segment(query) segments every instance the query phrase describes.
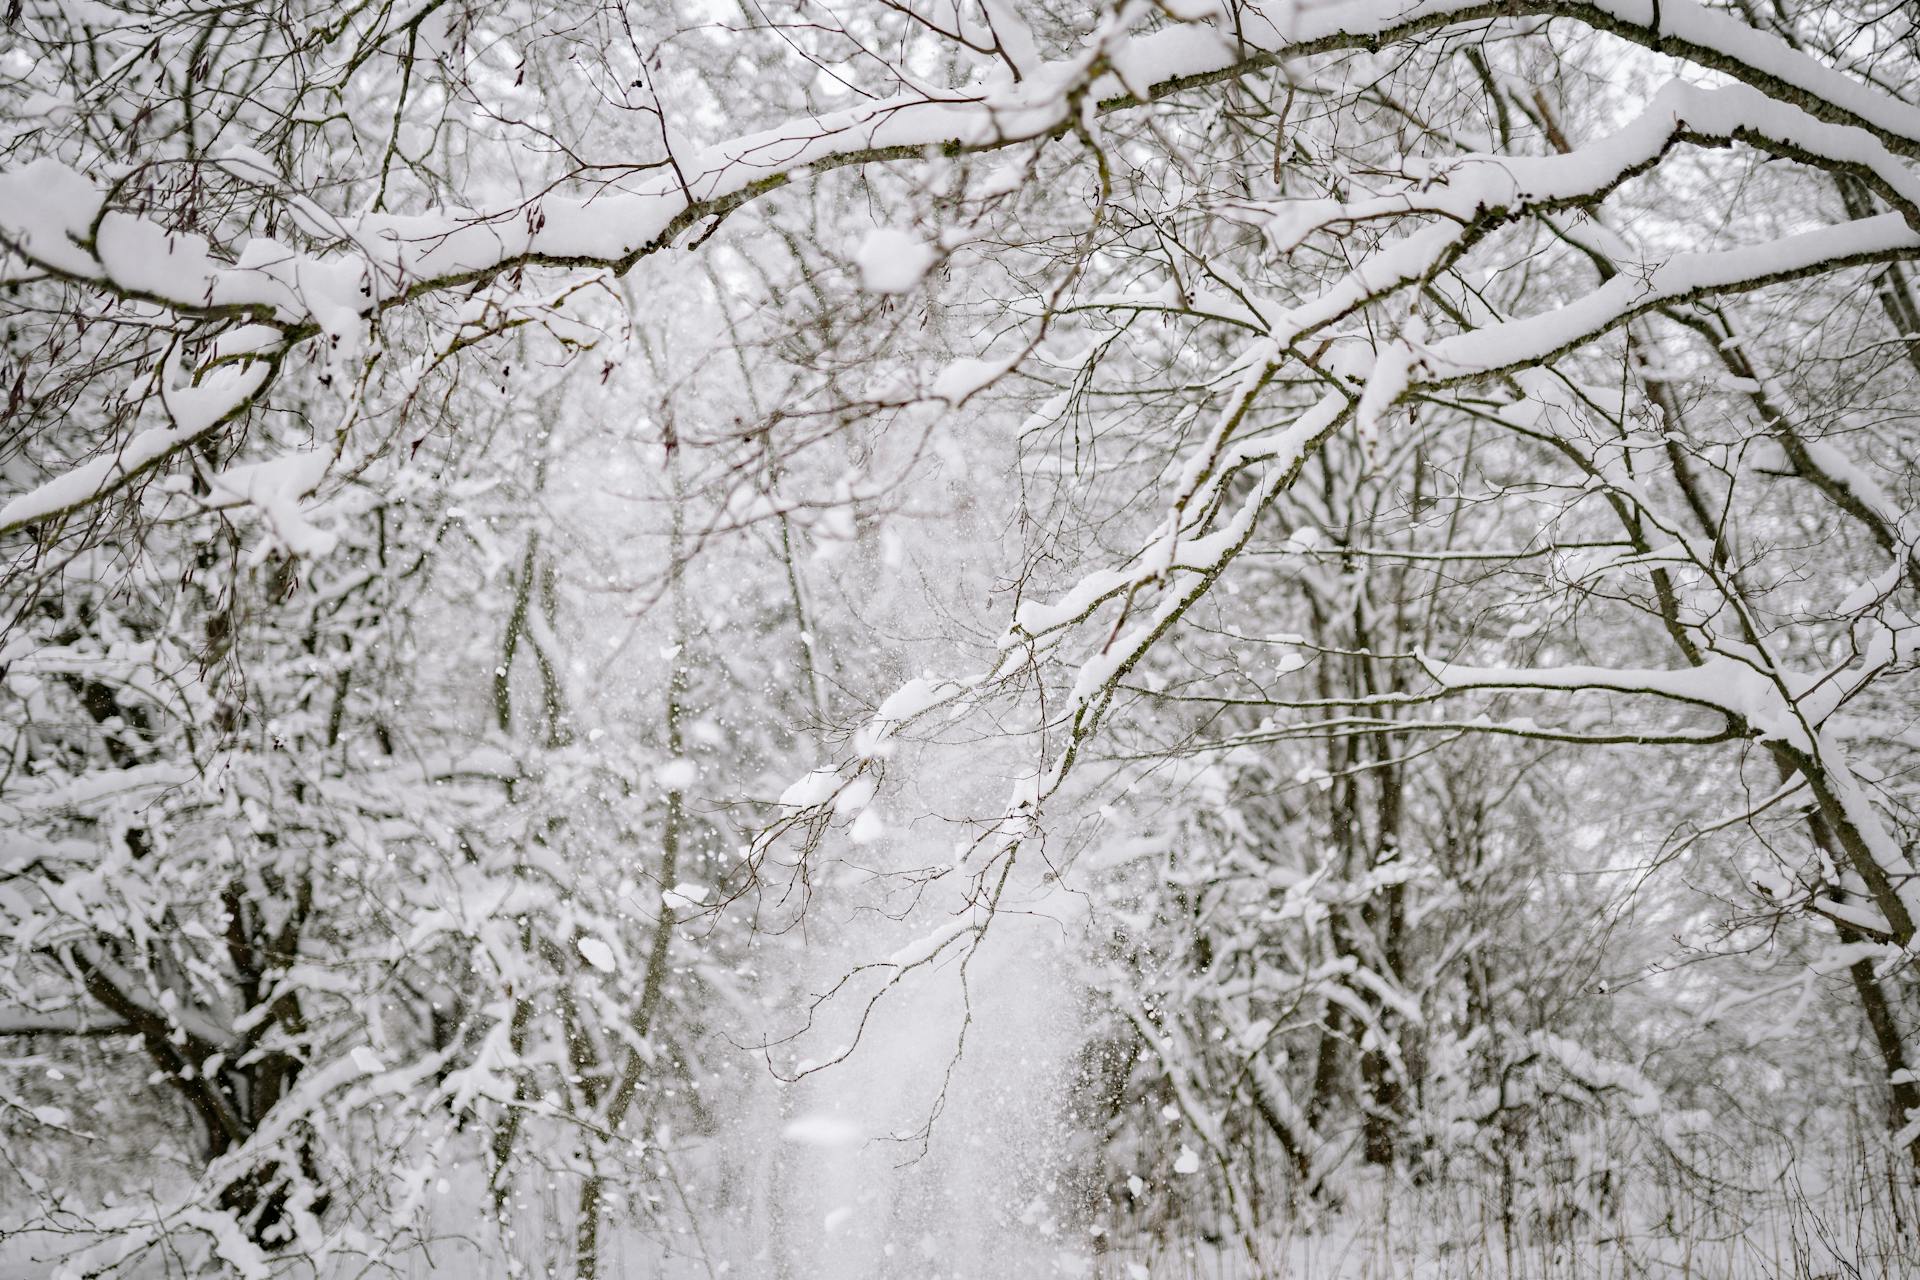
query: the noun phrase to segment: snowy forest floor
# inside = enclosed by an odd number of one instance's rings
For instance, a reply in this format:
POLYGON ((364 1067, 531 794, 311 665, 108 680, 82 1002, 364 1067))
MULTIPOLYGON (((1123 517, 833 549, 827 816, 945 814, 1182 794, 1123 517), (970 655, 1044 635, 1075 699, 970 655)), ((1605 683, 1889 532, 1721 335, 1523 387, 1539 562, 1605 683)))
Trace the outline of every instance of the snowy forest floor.
MULTIPOLYGON (((928 1206, 915 1192, 913 1166, 903 1166, 891 1186, 870 1189, 859 1204, 804 1222, 747 1208, 648 1233, 628 1228, 603 1233, 601 1274, 628 1280, 691 1280, 695 1277, 780 1277, 790 1280, 1259 1280, 1630 1280, 1641 1277, 1684 1277, 1688 1280, 1895 1280, 1920 1274, 1920 1207, 1910 1189, 1869 1186, 1871 1159, 1820 1186, 1810 1186, 1804 1169, 1782 1170, 1772 1188, 1740 1187, 1708 1177, 1694 1187, 1626 1187, 1612 1221, 1545 1222, 1518 1189, 1504 1208, 1496 1188, 1389 1186, 1382 1180, 1349 1182, 1342 1205, 1275 1224, 1248 1249, 1190 1222, 1168 1221, 1157 1240, 1140 1233, 1127 1245, 1060 1229, 1011 1203, 992 1204, 992 1187, 964 1188, 972 1203, 928 1206)), ((576 1188, 560 1181, 516 1194, 515 1228, 506 1239, 490 1224, 476 1184, 436 1197, 425 1227, 431 1243, 404 1245, 377 1262, 354 1256, 322 1271, 329 1279, 378 1275, 415 1280, 551 1280, 568 1277, 576 1188)), ((56 1258, 76 1242, 39 1232, 12 1236, 0 1230, 0 1277, 61 1276, 56 1258)), ((152 1256, 129 1276, 167 1275, 166 1258, 152 1256)))

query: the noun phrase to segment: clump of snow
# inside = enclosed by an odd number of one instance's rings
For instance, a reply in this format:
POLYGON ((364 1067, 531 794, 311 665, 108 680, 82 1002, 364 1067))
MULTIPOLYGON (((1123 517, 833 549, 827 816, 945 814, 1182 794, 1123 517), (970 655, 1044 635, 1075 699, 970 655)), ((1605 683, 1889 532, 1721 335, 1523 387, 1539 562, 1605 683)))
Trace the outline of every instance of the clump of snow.
POLYGON ((696 910, 704 904, 709 892, 705 885, 683 882, 661 893, 662 904, 672 910, 696 910))
POLYGON ((903 968, 925 963, 937 955, 956 939, 976 929, 975 921, 964 915, 942 925, 927 935, 917 939, 896 950, 888 959, 887 964, 903 968))
POLYGON ((298 500, 314 491, 325 477, 332 457, 327 451, 317 450, 293 453, 261 462, 232 467, 209 478, 213 501, 219 504, 248 504, 260 509, 276 543, 295 555, 313 557, 327 555, 338 544, 336 535, 313 526, 298 500))
POLYGON ((1010 356, 993 359, 965 357, 954 360, 943 369, 934 381, 931 390, 933 397, 957 406, 1006 375, 1020 363, 1022 352, 1010 356))
POLYGON ((868 234, 854 255, 854 261, 861 274, 862 287, 870 292, 885 294, 905 294, 917 286, 934 263, 936 251, 929 243, 909 231, 891 227, 878 227, 868 234))
POLYGON ((871 773, 861 773, 850 780, 840 789, 834 799, 834 812, 837 817, 845 819, 856 818, 865 811, 877 792, 877 781, 871 773))
POLYGON ((806 808, 823 803, 833 797, 840 784, 838 772, 832 768, 820 768, 812 771, 788 787, 779 798, 777 803, 786 807, 806 808))
POLYGON ((677 758, 661 765, 655 771, 656 781, 663 787, 670 791, 684 791, 693 784, 697 776, 697 767, 693 761, 683 758, 677 758))
POLYGON ((855 1147, 864 1141, 864 1134, 858 1126, 849 1120, 827 1112, 815 1112, 797 1117, 784 1126, 781 1137, 786 1141, 804 1146, 829 1149, 855 1147))
POLYGON ((576 941, 576 947, 583 958, 597 970, 610 973, 617 967, 614 953, 608 944, 597 938, 583 936, 576 941))
POLYGON ((954 681, 929 676, 910 680, 885 699, 873 716, 875 726, 896 726, 914 718, 956 694, 964 691, 965 686, 954 681))

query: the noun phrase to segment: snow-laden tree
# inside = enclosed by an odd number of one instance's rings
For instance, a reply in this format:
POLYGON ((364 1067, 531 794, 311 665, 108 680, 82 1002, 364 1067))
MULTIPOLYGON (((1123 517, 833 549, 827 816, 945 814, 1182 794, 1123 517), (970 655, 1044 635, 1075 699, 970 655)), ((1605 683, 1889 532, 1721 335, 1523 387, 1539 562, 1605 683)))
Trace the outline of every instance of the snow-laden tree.
MULTIPOLYGON (((574 1180, 573 1262, 593 1270, 608 1182, 648 1178, 625 1131, 649 1067, 695 1079, 702 1003, 672 957, 708 878, 716 903, 698 944, 737 965, 760 907, 789 922, 825 859, 874 837, 879 788, 910 783, 913 739, 983 735, 1024 761, 1004 799, 962 815, 961 851, 912 881, 970 906, 893 960, 882 998, 991 946, 1007 897, 1059 884, 1095 889, 1129 925, 1093 968, 1122 1067, 1088 1068, 1091 1098, 1172 1107, 1192 1136, 1163 1154, 1253 1244, 1267 1175, 1311 1201, 1337 1159, 1389 1169, 1519 1149, 1454 1131, 1562 1110, 1636 1119, 1680 1160, 1643 1063, 1667 1040, 1819 991, 1848 997, 1795 1068, 1838 1083, 1867 1062, 1878 1152, 1920 1153, 1913 972, 1914 428, 1920 130, 1911 21, 1894 7, 1643 0, 1152 0, 747 6, 18 4, 0 56, 0 289, 8 434, 0 449, 8 751, 4 903, 20 1033, 132 1047, 195 1118, 183 1214, 233 1261, 284 1246, 369 1250, 435 1177, 435 1143, 485 1127, 503 1188, 514 1161, 574 1180), (876 652, 857 593, 822 604, 806 558, 911 501, 938 474, 1011 511, 990 633, 943 614, 942 669, 913 677, 876 652), (624 597, 654 654, 639 685, 610 685, 599 640, 624 597), (1551 1007, 1594 977, 1656 988, 1635 1017, 1551 1007), (1660 919, 1693 969, 1670 974, 1645 930, 1558 937, 1581 916, 1660 919), (1539 931, 1526 975, 1489 974, 1509 916, 1539 931), (609 450, 636 469, 632 504, 578 504, 580 475, 619 486, 609 450), (761 620, 751 641, 721 626, 688 575, 712 585, 761 620), (1551 868, 1593 877, 1587 891, 1530 889, 1551 868), (709 348, 663 356, 675 322, 709 348)), ((76 1118, 41 1078, 7 1105, 57 1132, 76 1118)), ((145 1205, 105 1224, 139 1250, 168 1226, 145 1205)))
POLYGON ((429 576, 437 511, 399 477, 341 498, 341 535, 302 522, 300 556, 275 537, 249 538, 217 512, 185 517, 134 543, 113 538, 88 549, 23 606, 7 664, 8 744, 5 1034, 56 1080, 77 1036, 94 1041, 80 1080, 48 1090, 33 1116, 72 1135, 116 1135, 125 1090, 176 1117, 162 1142, 126 1156, 168 1194, 92 1217, 79 1187, 42 1186, 47 1226, 82 1237, 110 1228, 133 1255, 177 1227, 203 1228, 225 1239, 233 1254, 323 1237, 319 1221, 338 1194, 363 1195, 364 1143, 384 1144, 417 1113, 421 1086, 458 1046, 465 991, 443 979, 444 951, 413 932, 413 912, 441 898, 470 828, 489 808, 488 766, 405 714, 411 611, 429 576))

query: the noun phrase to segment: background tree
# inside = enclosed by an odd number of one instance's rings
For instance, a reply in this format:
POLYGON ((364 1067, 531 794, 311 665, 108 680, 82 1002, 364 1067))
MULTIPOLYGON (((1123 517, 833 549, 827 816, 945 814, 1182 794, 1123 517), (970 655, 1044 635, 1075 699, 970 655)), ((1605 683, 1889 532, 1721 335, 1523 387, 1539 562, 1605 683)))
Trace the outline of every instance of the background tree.
POLYGON ((1800 1160, 1846 1173, 1816 1211, 1834 1260, 1898 1272, 1920 1130, 1914 1070, 1913 438, 1920 131, 1909 23, 1872 5, 1113 3, 761 8, 160 3, 16 6, 0 56, 0 354, 5 854, 7 1113, 24 1127, 13 1165, 35 1233, 67 1233, 95 1269, 172 1256, 247 1271, 389 1255, 490 1215, 517 1266, 596 1272, 637 1229, 690 1259, 803 1270, 839 1227, 796 1228, 808 1155, 744 1166, 719 1093, 800 1147, 846 1136, 810 1111, 872 1034, 947 1010, 923 1121, 886 1133, 941 1171, 987 1035, 988 976, 1037 967, 1034 930, 1074 940, 1087 1007, 1076 1069, 1024 1077, 1073 1131, 1023 1165, 999 1250, 1215 1251, 1224 1266, 1271 1266, 1297 1231, 1423 1205, 1387 1251, 1495 1238, 1508 1273, 1539 1272, 1568 1243, 1646 1234, 1683 1252, 1780 1208, 1751 1185, 1800 1160), (109 1080, 165 1137, 129 1184, 72 1191, 43 1170, 108 1126, 54 1085, 109 1080), (717 1218, 764 1248, 707 1242, 717 1218))

